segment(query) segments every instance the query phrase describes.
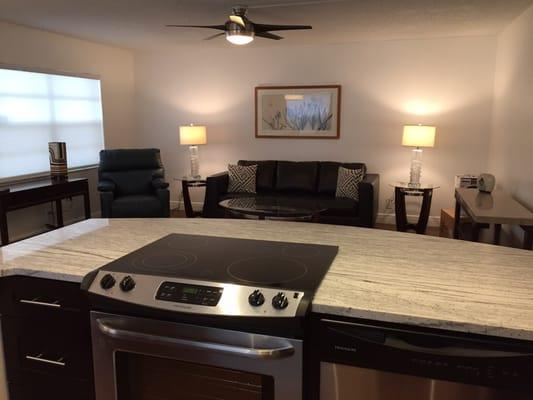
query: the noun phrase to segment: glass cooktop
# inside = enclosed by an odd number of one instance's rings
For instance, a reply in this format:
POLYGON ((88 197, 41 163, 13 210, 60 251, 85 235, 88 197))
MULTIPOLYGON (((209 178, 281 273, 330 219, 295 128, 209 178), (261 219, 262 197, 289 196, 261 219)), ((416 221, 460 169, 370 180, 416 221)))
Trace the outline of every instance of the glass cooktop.
POLYGON ((170 234, 119 259, 105 266, 106 271, 167 277, 256 286, 281 288, 312 292, 316 290, 338 252, 338 246, 333 246, 228 238, 180 234, 170 234))

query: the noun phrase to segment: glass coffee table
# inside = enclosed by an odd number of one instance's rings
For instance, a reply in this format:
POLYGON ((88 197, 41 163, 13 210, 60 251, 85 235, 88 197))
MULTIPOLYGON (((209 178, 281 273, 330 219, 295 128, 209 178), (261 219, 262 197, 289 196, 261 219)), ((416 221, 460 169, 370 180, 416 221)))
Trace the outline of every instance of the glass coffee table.
POLYGON ((328 209, 321 207, 316 201, 303 201, 300 199, 294 198, 258 197, 240 197, 223 200, 218 204, 225 209, 228 214, 238 215, 247 217, 254 216, 261 220, 267 219, 308 220, 317 222, 321 213, 328 209))

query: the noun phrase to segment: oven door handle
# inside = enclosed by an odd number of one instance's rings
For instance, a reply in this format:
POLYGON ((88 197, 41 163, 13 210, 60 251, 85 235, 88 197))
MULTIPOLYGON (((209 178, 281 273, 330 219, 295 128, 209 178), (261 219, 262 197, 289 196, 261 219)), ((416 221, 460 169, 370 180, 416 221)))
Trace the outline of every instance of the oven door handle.
POLYGON ((163 343, 186 348, 202 350, 208 350, 231 355, 257 359, 276 359, 288 357, 294 354, 295 350, 291 343, 287 341, 283 341, 280 346, 279 340, 275 341, 277 346, 270 348, 251 348, 230 344, 205 341, 197 341, 193 339, 173 336, 169 337, 156 334, 128 330, 113 324, 112 320, 98 318, 96 321, 97 326, 101 333, 114 339, 140 341, 154 343, 163 343))

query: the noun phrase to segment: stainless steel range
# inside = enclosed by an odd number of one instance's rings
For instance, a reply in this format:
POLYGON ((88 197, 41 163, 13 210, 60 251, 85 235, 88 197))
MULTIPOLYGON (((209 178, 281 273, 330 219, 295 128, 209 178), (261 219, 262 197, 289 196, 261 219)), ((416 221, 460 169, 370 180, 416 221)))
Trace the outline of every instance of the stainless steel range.
POLYGON ((306 318, 313 295, 338 251, 338 247, 318 245, 235 239, 193 235, 171 234, 101 268, 85 278, 82 286, 89 294, 93 309, 91 316, 96 389, 97 400, 154 399, 194 399, 198 398, 288 400, 302 399, 303 359, 306 318))

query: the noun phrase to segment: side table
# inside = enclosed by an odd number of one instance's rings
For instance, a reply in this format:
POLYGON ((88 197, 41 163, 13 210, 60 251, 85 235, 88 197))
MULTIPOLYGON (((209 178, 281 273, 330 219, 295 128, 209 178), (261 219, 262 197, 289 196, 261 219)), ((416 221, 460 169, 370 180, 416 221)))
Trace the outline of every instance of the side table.
POLYGON ((408 230, 413 230, 418 234, 424 234, 426 231, 430 212, 433 190, 439 188, 431 184, 420 184, 415 186, 405 182, 396 182, 396 183, 389 185, 395 188, 395 206, 396 226, 398 231, 405 232, 408 230), (406 211, 406 196, 412 196, 423 197, 422 204, 418 220, 416 224, 408 223, 406 211))
POLYGON ((182 199, 183 200, 185 212, 187 218, 193 218, 201 215, 202 213, 198 211, 194 211, 192 206, 189 189, 191 187, 206 187, 206 179, 202 177, 181 176, 183 177, 174 178, 175 181, 181 181, 182 189, 178 201, 178 208, 180 203, 182 199))

